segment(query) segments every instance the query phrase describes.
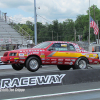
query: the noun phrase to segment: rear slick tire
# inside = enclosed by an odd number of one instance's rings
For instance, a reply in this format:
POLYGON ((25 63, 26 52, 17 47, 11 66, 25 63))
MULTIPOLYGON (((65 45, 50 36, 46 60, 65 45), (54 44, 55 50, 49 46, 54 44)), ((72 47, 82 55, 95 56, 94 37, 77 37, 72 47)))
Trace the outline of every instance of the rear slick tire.
POLYGON ((57 68, 60 70, 68 70, 72 67, 69 65, 57 65, 57 68))
POLYGON ((13 69, 18 71, 23 69, 24 65, 22 64, 12 64, 12 67, 13 69))
POLYGON ((82 57, 80 58, 78 58, 77 61, 76 60, 74 67, 73 65, 73 69, 87 69, 88 65, 87 67, 88 61, 86 58, 82 57))

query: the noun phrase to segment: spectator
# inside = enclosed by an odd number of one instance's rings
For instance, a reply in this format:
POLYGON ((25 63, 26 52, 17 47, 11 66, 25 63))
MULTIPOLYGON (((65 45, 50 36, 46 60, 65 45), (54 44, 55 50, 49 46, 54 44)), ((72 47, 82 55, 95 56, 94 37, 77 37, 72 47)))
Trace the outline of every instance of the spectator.
POLYGON ((13 47, 13 50, 17 49, 16 48, 15 44, 13 47))

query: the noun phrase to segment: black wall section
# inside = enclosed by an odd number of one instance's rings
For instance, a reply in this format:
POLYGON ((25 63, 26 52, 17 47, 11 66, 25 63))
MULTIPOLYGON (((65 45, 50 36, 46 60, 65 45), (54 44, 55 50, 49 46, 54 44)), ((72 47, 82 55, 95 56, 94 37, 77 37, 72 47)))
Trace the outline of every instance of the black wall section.
POLYGON ((27 73, 21 74, 10 75, 0 76, 0 88, 32 88, 39 87, 50 86, 59 85, 74 84, 89 82, 95 82, 100 81, 100 69, 90 69, 86 70, 77 70, 61 71, 48 72, 42 73, 31 73, 25 74, 27 73))

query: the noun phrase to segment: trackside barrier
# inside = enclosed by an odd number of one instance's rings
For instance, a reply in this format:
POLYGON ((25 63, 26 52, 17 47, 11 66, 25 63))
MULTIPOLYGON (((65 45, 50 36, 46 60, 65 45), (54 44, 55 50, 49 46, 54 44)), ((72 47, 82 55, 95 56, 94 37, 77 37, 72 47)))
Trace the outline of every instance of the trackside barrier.
POLYGON ((40 72, 36 73, 38 72, 30 73, 30 72, 26 74, 27 73, 20 74, 16 73, 15 75, 3 75, 5 76, 0 75, 0 89, 11 88, 25 88, 23 89, 32 88, 41 87, 50 86, 61 85, 76 84, 88 82, 95 82, 100 81, 100 69, 87 69, 89 70, 85 69, 87 70, 77 70, 61 71, 48 72, 42 73, 38 73, 40 72))

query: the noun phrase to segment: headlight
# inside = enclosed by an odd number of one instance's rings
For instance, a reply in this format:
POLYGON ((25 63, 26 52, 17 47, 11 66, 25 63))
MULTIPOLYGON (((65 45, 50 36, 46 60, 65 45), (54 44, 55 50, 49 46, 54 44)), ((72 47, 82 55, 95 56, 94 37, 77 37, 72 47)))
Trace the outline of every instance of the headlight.
POLYGON ((18 56, 18 53, 10 53, 9 56, 18 56))

